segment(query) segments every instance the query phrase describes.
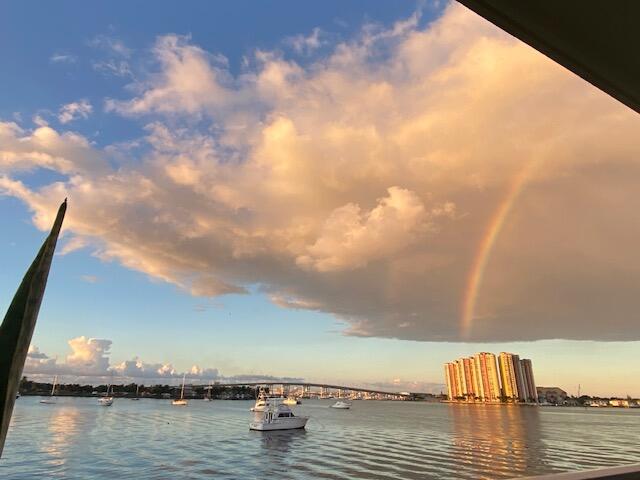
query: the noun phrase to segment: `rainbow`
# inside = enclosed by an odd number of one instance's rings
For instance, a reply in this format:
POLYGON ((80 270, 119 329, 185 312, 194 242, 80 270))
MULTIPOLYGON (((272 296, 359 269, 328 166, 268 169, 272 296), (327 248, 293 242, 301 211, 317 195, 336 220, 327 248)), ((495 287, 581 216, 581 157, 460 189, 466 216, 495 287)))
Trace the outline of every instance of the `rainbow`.
POLYGON ((467 279, 461 310, 460 331, 462 340, 469 339, 471 334, 477 301, 485 270, 498 237, 508 216, 522 191, 529 177, 535 162, 530 162, 514 176, 504 196, 491 217, 476 251, 467 279))

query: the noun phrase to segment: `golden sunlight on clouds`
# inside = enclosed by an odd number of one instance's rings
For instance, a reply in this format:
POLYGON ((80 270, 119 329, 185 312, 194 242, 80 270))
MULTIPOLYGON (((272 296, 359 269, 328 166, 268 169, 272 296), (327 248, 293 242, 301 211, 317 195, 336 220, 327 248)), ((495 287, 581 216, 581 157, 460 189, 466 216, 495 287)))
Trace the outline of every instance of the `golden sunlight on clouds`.
POLYGON ((231 76, 224 58, 200 48, 187 38, 171 35, 159 38, 152 53, 158 68, 132 90, 139 93, 131 99, 107 99, 106 109, 146 124, 145 150, 139 159, 108 168, 110 149, 96 150, 81 136, 44 127, 29 132, 12 123, 0 123, 0 189, 27 202, 40 229, 49 226, 52 210, 64 196, 71 198, 66 235, 91 243, 98 254, 198 295, 241 293, 247 284, 257 284, 281 307, 328 311, 349 323, 348 333, 419 340, 640 339, 636 318, 640 263, 636 253, 640 222, 636 211, 640 122, 634 113, 544 57, 458 5, 451 5, 440 19, 422 31, 413 17, 386 30, 368 25, 357 38, 335 45, 332 54, 302 66, 275 52, 257 51, 240 75, 231 76), (33 190, 14 178, 18 170, 54 169, 67 179, 33 190))

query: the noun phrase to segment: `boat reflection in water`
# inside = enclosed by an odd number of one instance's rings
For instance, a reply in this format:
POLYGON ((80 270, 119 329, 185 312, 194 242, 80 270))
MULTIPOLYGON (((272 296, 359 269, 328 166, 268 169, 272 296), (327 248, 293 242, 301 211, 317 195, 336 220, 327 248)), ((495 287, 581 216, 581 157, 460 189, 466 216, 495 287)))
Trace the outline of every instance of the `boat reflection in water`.
POLYGON ((275 431, 268 431, 260 433, 262 442, 261 443, 262 447, 266 450, 285 454, 299 442, 303 442, 307 433, 305 429, 295 429, 297 430, 275 431))
POLYGON ((453 425, 453 445, 454 455, 461 463, 469 466, 484 465, 489 476, 503 477, 511 475, 513 477, 520 474, 535 475, 549 472, 548 466, 544 467, 545 445, 541 440, 540 429, 540 408, 514 405, 490 405, 486 404, 466 405, 449 404, 449 411, 453 425))

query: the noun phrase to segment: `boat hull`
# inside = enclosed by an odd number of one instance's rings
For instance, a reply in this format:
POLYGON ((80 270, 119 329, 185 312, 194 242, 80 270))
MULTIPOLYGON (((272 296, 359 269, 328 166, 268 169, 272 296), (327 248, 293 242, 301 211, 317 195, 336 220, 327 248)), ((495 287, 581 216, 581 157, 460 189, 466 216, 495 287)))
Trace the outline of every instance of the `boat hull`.
POLYGON ((305 428, 308 418, 309 417, 287 417, 289 418, 275 419, 270 422, 264 421, 256 421, 250 422, 250 430, 261 431, 288 430, 301 429, 305 428))
POLYGON ((173 402, 172 400, 172 405, 181 406, 185 406, 189 403, 185 400, 174 400, 173 402))

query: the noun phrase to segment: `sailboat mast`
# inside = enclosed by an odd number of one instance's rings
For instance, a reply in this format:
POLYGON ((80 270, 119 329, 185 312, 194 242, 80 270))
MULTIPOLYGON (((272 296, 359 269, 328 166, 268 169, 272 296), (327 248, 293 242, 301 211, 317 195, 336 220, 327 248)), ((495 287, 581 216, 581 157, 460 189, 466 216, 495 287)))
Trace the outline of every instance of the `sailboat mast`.
POLYGON ((51 396, 53 396, 54 395, 57 382, 57 376, 58 375, 54 376, 54 379, 52 387, 51 396))
POLYGON ((183 380, 182 384, 181 393, 180 399, 182 400, 184 397, 184 390, 186 374, 183 375, 183 380))

